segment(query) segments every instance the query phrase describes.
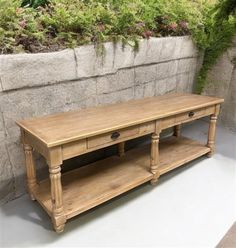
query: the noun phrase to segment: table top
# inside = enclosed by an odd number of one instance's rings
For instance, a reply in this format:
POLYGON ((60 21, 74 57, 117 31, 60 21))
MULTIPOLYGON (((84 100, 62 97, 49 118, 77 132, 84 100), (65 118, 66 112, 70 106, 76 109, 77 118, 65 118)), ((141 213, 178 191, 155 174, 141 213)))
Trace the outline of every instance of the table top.
POLYGON ((21 120, 16 122, 20 127, 40 140, 48 147, 52 147, 68 143, 77 140, 135 125, 181 113, 199 108, 203 108, 209 106, 222 103, 224 100, 220 98, 205 96, 190 94, 167 94, 162 96, 146 98, 137 100, 133 100, 123 103, 113 104, 105 106, 95 107, 81 110, 55 114, 47 116, 32 118, 33 119, 21 120))

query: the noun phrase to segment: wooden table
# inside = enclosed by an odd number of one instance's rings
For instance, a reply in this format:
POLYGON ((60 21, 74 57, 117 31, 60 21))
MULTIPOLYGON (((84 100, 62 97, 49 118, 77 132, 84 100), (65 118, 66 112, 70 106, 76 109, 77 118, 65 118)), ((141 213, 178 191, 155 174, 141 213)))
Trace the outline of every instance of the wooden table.
POLYGON ((66 220, 98 205, 135 187, 148 181, 155 185, 160 175, 161 175, 205 154, 211 156, 215 149, 215 134, 217 117, 223 99, 198 95, 182 94, 171 94, 162 96, 129 101, 129 102, 63 113, 26 120, 22 120, 17 122, 21 129, 22 139, 26 161, 27 178, 28 190, 32 200, 37 200, 50 216, 57 232, 63 232, 66 220), (110 146, 118 143, 118 156, 113 156, 66 173, 61 176, 61 168, 63 161, 102 148, 110 146), (189 122, 210 115, 210 120, 208 140, 206 144, 202 144, 187 138, 182 137, 180 127, 182 123, 189 122), (49 179, 37 183, 35 166, 32 153, 34 149, 45 158, 49 167, 49 179), (149 134, 151 134, 151 144, 131 150, 125 154, 125 141, 149 134), (172 137, 165 138, 158 144, 161 131, 170 127, 174 127, 174 133, 172 137))

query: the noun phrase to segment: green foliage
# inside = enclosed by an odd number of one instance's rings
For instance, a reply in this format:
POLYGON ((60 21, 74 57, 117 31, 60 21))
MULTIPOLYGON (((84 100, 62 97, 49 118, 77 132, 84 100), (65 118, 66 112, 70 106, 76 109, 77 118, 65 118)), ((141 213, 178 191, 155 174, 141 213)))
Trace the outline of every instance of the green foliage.
POLYGON ((218 3, 209 13, 208 22, 209 22, 206 26, 205 32, 207 37, 207 45, 206 43, 203 65, 198 76, 198 81, 196 89, 196 93, 201 93, 203 90, 207 82, 207 75, 210 69, 213 67, 217 60, 230 45, 232 41, 233 36, 236 35, 236 19, 235 15, 236 7, 236 0, 225 0, 218 3))
POLYGON ((204 63, 198 78, 198 85, 197 92, 201 92, 205 85, 207 73, 221 53, 228 47, 235 32, 235 0, 142 0, 10 0, 0 0, 0 54, 24 52, 39 52, 54 51, 75 46, 92 43, 96 44, 98 48, 102 50, 104 41, 121 41, 132 46, 137 50, 140 37, 141 38, 175 36, 187 35, 191 34, 198 47, 205 50, 205 54, 204 63))
MULTIPOLYGON (((138 49, 138 42, 140 38, 172 36, 187 35, 194 33, 198 30, 198 25, 203 22, 204 16, 201 12, 205 5, 201 5, 199 0, 194 1, 184 0, 122 0, 52 0, 48 1, 38 0, 24 0, 22 5, 22 0, 0 0, 0 53, 32 52, 49 51, 72 47, 83 44, 94 43, 99 47, 105 41, 121 41, 138 49), (30 6, 35 8, 28 8, 30 6)), ((202 30, 199 34, 205 36, 202 30)))
POLYGON ((44 7, 44 5, 45 7, 47 3, 48 5, 48 1, 46 0, 23 0, 21 6, 22 7, 31 7, 36 8, 40 6, 44 7))

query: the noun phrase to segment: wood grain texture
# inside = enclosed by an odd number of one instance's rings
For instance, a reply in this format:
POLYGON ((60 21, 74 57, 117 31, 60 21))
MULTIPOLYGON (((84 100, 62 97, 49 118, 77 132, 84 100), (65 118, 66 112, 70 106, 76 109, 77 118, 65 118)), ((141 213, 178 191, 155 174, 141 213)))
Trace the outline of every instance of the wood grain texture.
POLYGON ((66 218, 64 214, 63 197, 62 193, 61 176, 61 169, 60 165, 55 165, 57 166, 50 166, 49 170, 50 176, 50 183, 51 193, 50 197, 51 201, 51 216, 55 231, 59 233, 63 232, 66 220, 66 218))
MULTIPOLYGON (((64 174, 62 175, 63 195, 64 209, 66 218, 68 219, 96 206, 137 186, 153 179, 153 175, 150 171, 150 145, 148 145, 128 151, 124 157, 115 156, 99 161, 89 165, 64 174)), ((170 137, 160 142, 160 160, 159 173, 163 174, 209 152, 210 148, 186 138, 170 137)), ((50 184, 49 180, 41 182, 40 186, 35 193, 37 199, 50 216, 52 212, 52 203, 50 193, 50 184)))
POLYGON ((181 125, 178 125, 174 126, 174 131, 173 135, 177 137, 180 137, 181 133, 181 125))
POLYGON ((90 137, 115 130, 124 128, 171 116, 198 109, 222 103, 223 99, 212 97, 189 94, 168 94, 163 96, 134 100, 124 103, 110 105, 103 107, 99 107, 70 112, 63 113, 26 120, 17 121, 17 124, 29 133, 36 137, 48 147, 51 147, 64 144, 85 138, 90 137))
POLYGON ((34 190, 38 187, 36 176, 36 172, 34 160, 33 155, 33 148, 29 145, 27 144, 23 144, 23 145, 25 156, 27 180, 27 185, 29 194, 32 200, 35 200, 34 194, 34 190))
POLYGON ((125 155, 125 142, 122 142, 118 144, 118 155, 121 157, 125 155))
POLYGON ((215 115, 211 115, 210 120, 208 135, 208 140, 207 145, 210 149, 210 151, 208 155, 208 157, 210 157, 214 154, 215 150, 215 142, 216 130, 217 116, 215 115))
POLYGON ((151 139, 151 157, 150 155, 151 160, 150 165, 151 163, 151 172, 153 175, 153 179, 151 180, 151 184, 154 185, 156 184, 160 175, 159 170, 160 161, 159 154, 159 141, 160 137, 159 134, 153 133, 151 139))

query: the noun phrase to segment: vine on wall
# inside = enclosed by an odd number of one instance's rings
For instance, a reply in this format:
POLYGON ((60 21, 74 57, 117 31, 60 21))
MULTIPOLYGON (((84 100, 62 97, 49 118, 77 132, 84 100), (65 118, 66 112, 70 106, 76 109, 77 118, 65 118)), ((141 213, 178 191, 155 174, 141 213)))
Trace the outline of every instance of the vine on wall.
POLYGON ((207 39, 208 43, 206 47, 204 56, 203 65, 199 73, 198 78, 196 89, 196 93, 202 93, 203 90, 207 83, 207 76, 209 71, 215 64, 217 60, 230 46, 233 38, 236 34, 236 0, 225 0, 217 4, 209 13, 209 17, 208 19, 210 23, 206 26, 208 27, 205 31, 207 35, 207 39))

